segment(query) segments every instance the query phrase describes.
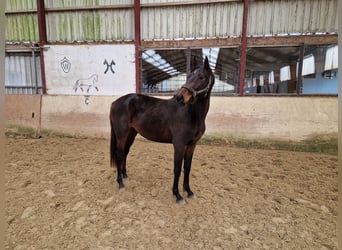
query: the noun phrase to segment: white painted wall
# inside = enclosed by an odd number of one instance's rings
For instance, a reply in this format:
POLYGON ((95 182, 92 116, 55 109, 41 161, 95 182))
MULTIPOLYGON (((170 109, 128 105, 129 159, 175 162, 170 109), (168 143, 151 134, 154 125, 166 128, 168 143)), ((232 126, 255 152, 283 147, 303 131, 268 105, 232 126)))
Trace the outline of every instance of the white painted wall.
POLYGON ((47 94, 66 95, 97 95, 101 96, 108 95, 123 95, 128 93, 135 92, 135 52, 134 45, 51 45, 45 50, 44 54, 46 77, 47 94))

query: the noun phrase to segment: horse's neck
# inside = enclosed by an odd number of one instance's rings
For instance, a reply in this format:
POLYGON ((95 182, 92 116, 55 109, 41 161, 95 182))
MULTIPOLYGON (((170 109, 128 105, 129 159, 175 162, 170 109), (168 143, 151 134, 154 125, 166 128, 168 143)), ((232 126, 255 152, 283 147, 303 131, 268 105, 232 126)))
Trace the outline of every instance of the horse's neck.
POLYGON ((203 118, 203 120, 205 119, 209 109, 210 101, 210 96, 205 97, 207 98, 202 99, 198 99, 197 101, 198 103, 194 105, 198 105, 198 107, 196 108, 194 108, 198 114, 199 116, 203 118))

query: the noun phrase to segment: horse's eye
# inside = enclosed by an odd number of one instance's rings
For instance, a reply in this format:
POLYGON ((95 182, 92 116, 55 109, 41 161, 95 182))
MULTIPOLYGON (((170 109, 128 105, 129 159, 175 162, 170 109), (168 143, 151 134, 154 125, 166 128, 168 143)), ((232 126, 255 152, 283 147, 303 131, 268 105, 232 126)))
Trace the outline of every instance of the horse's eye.
POLYGON ((200 81, 201 80, 204 80, 206 78, 202 76, 199 76, 200 81))

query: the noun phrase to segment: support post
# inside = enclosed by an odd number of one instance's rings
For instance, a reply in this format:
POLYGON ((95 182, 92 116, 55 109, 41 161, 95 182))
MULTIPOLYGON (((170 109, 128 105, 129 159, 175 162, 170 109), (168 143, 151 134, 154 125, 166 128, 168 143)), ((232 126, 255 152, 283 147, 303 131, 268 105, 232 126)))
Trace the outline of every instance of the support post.
POLYGON ((189 46, 186 50, 186 68, 187 78, 189 77, 191 70, 191 50, 189 46))
POLYGON ((37 0, 37 14, 38 22, 39 40, 38 44, 40 49, 40 56, 41 74, 42 80, 43 94, 47 94, 46 87, 45 66, 44 59, 44 46, 46 45, 47 41, 46 22, 45 7, 44 0, 37 0))
POLYGON ((302 46, 301 45, 299 55, 298 70, 298 74, 297 78, 296 91, 297 95, 303 94, 302 93, 302 78, 303 80, 302 74, 303 64, 304 56, 305 46, 303 43, 302 46))
POLYGON ((239 96, 243 96, 243 92, 245 76, 246 55, 247 39, 247 27, 248 7, 248 0, 244 0, 243 17, 242 31, 241 44, 240 56, 239 79, 239 96))
POLYGON ((135 63, 136 87, 136 93, 140 93, 141 91, 140 71, 140 47, 141 43, 140 30, 140 9, 141 11, 140 4, 140 0, 134 0, 134 8, 135 28, 135 63))

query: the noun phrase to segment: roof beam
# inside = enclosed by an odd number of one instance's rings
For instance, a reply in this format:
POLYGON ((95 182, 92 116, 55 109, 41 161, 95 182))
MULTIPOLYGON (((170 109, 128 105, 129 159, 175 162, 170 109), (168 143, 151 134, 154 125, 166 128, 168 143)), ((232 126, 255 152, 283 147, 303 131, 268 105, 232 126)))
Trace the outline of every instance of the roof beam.
MULTIPOLYGON (((320 34, 318 35, 297 35, 277 36, 247 37, 247 47, 266 47, 289 46, 301 46, 302 44, 315 45, 338 44, 338 34, 320 34)), ((232 37, 230 38, 217 38, 195 39, 169 40, 143 40, 141 43, 141 50, 152 49, 185 49, 189 47, 192 49, 197 48, 201 48, 220 47, 224 48, 235 47, 239 47, 241 44, 241 37, 232 37)))

